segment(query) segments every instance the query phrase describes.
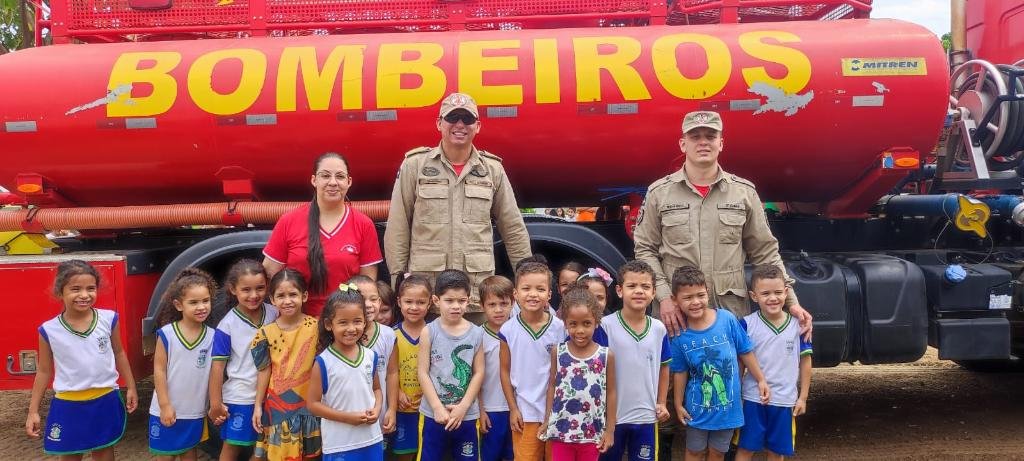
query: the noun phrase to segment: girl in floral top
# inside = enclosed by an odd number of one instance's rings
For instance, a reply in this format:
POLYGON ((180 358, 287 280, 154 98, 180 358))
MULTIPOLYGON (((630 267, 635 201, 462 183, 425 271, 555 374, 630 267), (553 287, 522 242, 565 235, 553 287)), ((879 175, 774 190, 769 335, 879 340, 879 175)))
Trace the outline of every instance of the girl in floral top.
POLYGON ((554 461, 574 461, 595 460, 612 446, 614 430, 616 402, 613 354, 607 347, 600 346, 593 341, 593 335, 603 315, 603 308, 588 290, 586 284, 578 283, 566 291, 563 296, 559 311, 568 333, 568 340, 552 349, 551 369, 547 397, 547 408, 546 425, 541 426, 538 437, 551 442, 551 454, 554 461))

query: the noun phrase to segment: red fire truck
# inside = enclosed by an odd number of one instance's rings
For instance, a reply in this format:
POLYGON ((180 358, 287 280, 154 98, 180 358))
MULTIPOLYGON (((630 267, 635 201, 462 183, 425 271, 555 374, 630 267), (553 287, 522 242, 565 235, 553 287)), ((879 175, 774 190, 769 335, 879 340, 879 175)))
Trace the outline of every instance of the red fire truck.
MULTIPOLYGON (((0 56, 0 185, 7 189, 0 212, 2 309, 1 346, 7 365, 0 389, 28 388, 35 364, 36 326, 61 308, 49 293, 56 263, 69 258, 84 258, 99 267, 104 280, 99 303, 119 311, 121 332, 137 375, 148 375, 153 315, 159 295, 177 271, 192 265, 218 273, 241 256, 258 257, 278 216, 307 198, 311 159, 329 150, 349 157, 354 178, 352 204, 383 225, 393 178, 404 151, 436 142, 433 123, 440 98, 455 90, 475 95, 486 127, 477 145, 501 155, 522 206, 597 206, 602 220, 576 224, 545 216, 526 217, 534 249, 556 263, 572 259, 613 270, 633 254, 630 229, 647 185, 679 167, 678 129, 682 113, 698 109, 718 110, 727 126, 723 168, 756 182, 804 306, 815 315, 815 364, 913 362, 932 344, 942 357, 970 365, 1009 363, 1024 352, 1019 279, 1024 268, 1024 212, 1020 167, 1024 142, 1024 1, 954 1, 953 52, 948 56, 938 37, 918 24, 870 17, 871 0, 173 0, 53 0, 35 4, 37 47, 0 56)), ((500 240, 494 251, 505 267, 500 240)))

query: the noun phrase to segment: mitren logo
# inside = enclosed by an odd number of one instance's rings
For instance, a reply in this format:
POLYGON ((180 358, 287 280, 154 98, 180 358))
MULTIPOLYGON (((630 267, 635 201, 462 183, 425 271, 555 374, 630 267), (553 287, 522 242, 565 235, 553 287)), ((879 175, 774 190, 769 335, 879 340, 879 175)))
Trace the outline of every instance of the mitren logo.
POLYGON ((843 76, 873 76, 896 75, 927 75, 926 63, 924 57, 894 57, 890 58, 842 58, 843 76))

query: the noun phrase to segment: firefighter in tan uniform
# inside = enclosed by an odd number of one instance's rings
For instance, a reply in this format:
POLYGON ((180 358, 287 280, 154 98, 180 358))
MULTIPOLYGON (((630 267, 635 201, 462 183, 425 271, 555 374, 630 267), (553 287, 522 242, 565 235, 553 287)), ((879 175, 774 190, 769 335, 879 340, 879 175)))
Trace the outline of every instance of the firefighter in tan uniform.
POLYGON ((454 92, 443 100, 436 124, 441 136, 440 146, 413 149, 406 154, 394 186, 384 238, 385 257, 393 282, 404 272, 423 273, 433 277, 443 270, 453 268, 469 273, 472 284, 470 311, 479 311, 478 283, 495 272, 492 218, 501 236, 512 264, 531 255, 529 237, 512 189, 499 157, 475 148, 471 142, 481 127, 477 106, 470 96, 454 92))
MULTIPOLYGON (((686 114, 682 126, 683 135, 678 143, 686 159, 681 169, 655 182, 649 187, 634 233, 636 257, 650 264, 656 274, 656 300, 660 308, 659 316, 672 335, 685 328, 684 317, 671 298, 670 278, 676 268, 687 264, 697 267, 706 274, 712 304, 726 308, 740 318, 750 313, 744 269, 744 264, 775 264, 785 270, 778 249, 778 243, 769 228, 762 204, 753 184, 747 180, 723 171, 718 164, 718 156, 723 146, 721 117, 716 112, 698 111, 686 114)), ((809 336, 812 320, 810 314, 800 306, 794 290, 790 289, 786 304, 792 315, 799 320, 802 330, 809 336)), ((793 280, 786 275, 787 284, 792 285, 793 280)))

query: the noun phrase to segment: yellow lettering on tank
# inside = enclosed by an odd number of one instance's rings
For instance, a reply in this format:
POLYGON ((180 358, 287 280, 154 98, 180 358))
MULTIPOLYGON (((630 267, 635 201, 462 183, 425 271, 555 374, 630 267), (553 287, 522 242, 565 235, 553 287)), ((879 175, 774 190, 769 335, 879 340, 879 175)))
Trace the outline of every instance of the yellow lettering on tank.
POLYGON ((475 41, 463 42, 459 43, 458 72, 459 91, 473 96, 479 105, 518 105, 523 103, 523 90, 522 85, 495 85, 485 86, 483 82, 484 73, 490 71, 517 71, 519 67, 519 60, 517 56, 484 56, 484 50, 497 50, 518 49, 520 45, 520 40, 496 40, 492 41, 475 41))
POLYGON ((709 35, 689 33, 662 36, 652 44, 652 61, 654 73, 665 91, 678 98, 692 100, 708 98, 720 92, 727 84, 731 74, 731 57, 728 47, 722 40, 709 35), (677 48, 684 44, 694 44, 702 49, 707 58, 707 68, 701 77, 691 78, 684 75, 677 59, 677 48))
POLYGON ((801 42, 800 38, 793 33, 781 31, 758 31, 744 33, 739 36, 738 41, 741 48, 752 57, 766 61, 780 64, 788 69, 786 75, 781 78, 772 78, 763 66, 744 68, 742 72, 745 81, 749 87, 759 81, 771 84, 783 90, 789 94, 794 94, 804 89, 810 80, 812 70, 809 58, 802 52, 794 48, 763 42, 767 38, 782 43, 801 42))
POLYGON ((169 73, 182 61, 182 55, 177 52, 130 52, 121 54, 113 65, 108 82, 108 92, 118 95, 116 101, 106 105, 107 117, 136 117, 158 115, 167 112, 173 105, 177 96, 177 82, 169 73), (130 89, 137 84, 147 84, 152 86, 152 91, 148 96, 132 97, 130 89), (154 65, 140 68, 141 64, 150 62, 154 65))
POLYGON ((642 100, 652 98, 640 75, 632 65, 641 54, 641 43, 634 38, 613 36, 611 37, 582 37, 573 39, 575 58, 577 102, 590 102, 602 100, 601 85, 601 70, 607 72, 612 78, 625 100, 642 100), (609 45, 615 48, 615 52, 607 54, 600 54, 600 45, 609 45))
POLYGON ((297 100, 297 79, 300 72, 309 109, 315 111, 329 110, 339 71, 341 69, 341 106, 343 110, 357 110, 362 108, 362 89, 365 45, 338 45, 330 52, 321 69, 318 65, 316 47, 286 47, 282 53, 278 70, 276 101, 277 112, 296 112, 297 100))
POLYGON ((438 103, 444 95, 447 85, 447 79, 443 70, 437 65, 443 56, 444 51, 441 45, 436 43, 394 43, 381 45, 378 54, 376 93, 377 107, 381 109, 411 107, 427 107, 438 103), (416 88, 402 88, 402 75, 420 76, 421 82, 416 88), (406 60, 406 53, 417 55, 406 60))
POLYGON ((560 79, 559 58, 557 46, 557 39, 535 39, 533 43, 534 51, 535 80, 536 84, 535 96, 537 104, 552 103, 560 103, 560 79))
POLYGON ((228 49, 209 52, 198 57, 189 69, 187 83, 190 95, 193 101, 200 109, 215 115, 229 115, 244 112, 254 104, 263 88, 266 76, 267 60, 263 53, 254 49, 228 49), (215 66, 228 59, 238 59, 241 63, 242 69, 238 86, 231 93, 222 94, 212 88, 215 66))

